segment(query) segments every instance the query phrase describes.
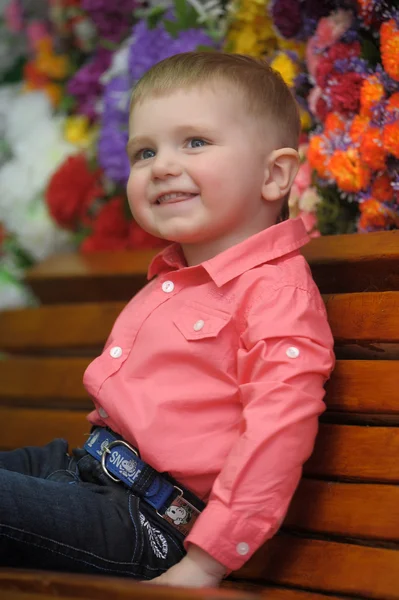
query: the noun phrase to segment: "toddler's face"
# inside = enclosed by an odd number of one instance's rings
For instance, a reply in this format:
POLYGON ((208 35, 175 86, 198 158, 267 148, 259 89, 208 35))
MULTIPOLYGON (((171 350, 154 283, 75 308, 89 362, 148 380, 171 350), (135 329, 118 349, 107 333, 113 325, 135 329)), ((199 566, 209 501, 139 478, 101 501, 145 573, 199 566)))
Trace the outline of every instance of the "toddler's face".
POLYGON ((166 96, 148 98, 134 107, 130 122, 130 135, 128 150, 132 166, 127 188, 129 203, 134 217, 143 228, 156 236, 181 243, 183 250, 190 247, 190 257, 197 255, 199 262, 228 248, 268 226, 268 203, 263 201, 261 192, 267 155, 271 149, 271 143, 263 139, 256 119, 246 113, 241 95, 227 85, 215 84, 213 88, 197 87, 187 90, 178 90, 166 96))

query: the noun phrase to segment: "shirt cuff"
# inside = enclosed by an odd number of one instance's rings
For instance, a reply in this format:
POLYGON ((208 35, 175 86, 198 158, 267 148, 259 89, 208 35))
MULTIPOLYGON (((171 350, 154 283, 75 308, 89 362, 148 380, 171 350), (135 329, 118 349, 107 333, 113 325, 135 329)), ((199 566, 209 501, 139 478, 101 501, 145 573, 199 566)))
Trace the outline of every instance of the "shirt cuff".
POLYGON ((238 514, 218 501, 211 501, 206 507, 198 518, 192 530, 185 540, 184 544, 186 549, 191 544, 195 544, 226 567, 230 571, 234 571, 242 567, 252 555, 265 541, 273 536, 281 524, 276 520, 274 524, 266 522, 264 513, 252 513, 249 509, 247 513, 242 512, 238 514))

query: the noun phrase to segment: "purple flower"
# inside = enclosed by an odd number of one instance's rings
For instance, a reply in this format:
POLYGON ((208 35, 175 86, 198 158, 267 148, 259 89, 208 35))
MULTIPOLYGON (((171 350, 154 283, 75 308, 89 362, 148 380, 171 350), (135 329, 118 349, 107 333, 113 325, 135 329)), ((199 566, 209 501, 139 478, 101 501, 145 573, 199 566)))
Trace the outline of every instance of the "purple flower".
POLYGON ((133 29, 133 37, 134 41, 130 48, 129 55, 129 70, 133 80, 139 80, 153 65, 168 57, 180 53, 195 50, 198 46, 203 45, 215 47, 214 41, 201 29, 191 29, 179 32, 178 37, 174 38, 167 32, 162 24, 159 25, 153 29, 149 29, 145 21, 141 20, 133 29))
POLYGON ((99 139, 98 146, 98 159, 100 164, 109 178, 115 182, 125 185, 129 177, 130 167, 126 152, 126 146, 128 139, 128 133, 127 128, 118 127, 115 123, 110 123, 102 128, 99 139))
POLYGON ((100 77, 110 64, 112 55, 110 51, 102 48, 100 48, 91 60, 82 66, 69 81, 67 85, 67 89, 68 93, 75 97, 81 113, 86 115, 90 118, 96 117, 96 104, 98 99, 102 93, 103 87, 100 81, 100 77))
POLYGON ((296 36, 300 31, 302 27, 302 20, 300 4, 300 0, 274 0, 273 4, 271 8, 271 13, 275 26, 281 35, 286 38, 291 38, 296 36))
POLYGON ((134 10, 139 3, 135 0, 119 0, 116 2, 110 2, 110 0, 83 0, 82 5, 83 9, 88 12, 97 29, 99 36, 105 38, 110 41, 116 43, 121 40, 130 28, 134 10))
POLYGON ((127 125, 128 117, 128 112, 130 97, 132 86, 130 79, 127 75, 120 75, 113 78, 105 87, 103 98, 103 105, 102 122, 105 123, 114 122, 127 125))

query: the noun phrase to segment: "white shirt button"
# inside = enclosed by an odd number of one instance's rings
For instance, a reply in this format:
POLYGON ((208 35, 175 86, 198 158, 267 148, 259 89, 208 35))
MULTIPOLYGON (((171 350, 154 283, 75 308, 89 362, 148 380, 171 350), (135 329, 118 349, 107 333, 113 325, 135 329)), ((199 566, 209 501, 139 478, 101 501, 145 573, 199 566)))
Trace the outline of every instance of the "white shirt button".
POLYGON ((295 347, 291 347, 286 350, 286 354, 289 358, 293 358, 293 359, 297 358, 300 354, 300 352, 298 348, 295 347))
POLYGON ((195 331, 199 331, 204 327, 205 323, 203 320, 198 320, 195 324, 194 322, 193 328, 195 331))
POLYGON ((110 354, 112 358, 117 358, 121 357, 123 352, 121 347, 117 346, 110 348, 110 354))
POLYGON ((100 407, 98 411, 98 412, 100 416, 100 417, 104 418, 108 418, 108 413, 105 411, 103 407, 100 407))
POLYGON ((174 289, 174 283, 171 281, 166 281, 162 283, 162 290, 166 293, 171 293, 174 289))
POLYGON ((249 553, 249 545, 245 542, 239 542, 236 547, 237 553, 243 556, 249 553))

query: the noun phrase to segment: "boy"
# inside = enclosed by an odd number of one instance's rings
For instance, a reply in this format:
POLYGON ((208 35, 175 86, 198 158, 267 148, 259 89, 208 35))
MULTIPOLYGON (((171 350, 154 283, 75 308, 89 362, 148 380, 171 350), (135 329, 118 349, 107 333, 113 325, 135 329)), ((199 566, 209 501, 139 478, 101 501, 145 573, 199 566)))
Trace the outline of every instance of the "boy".
POLYGON ((126 191, 135 220, 148 232, 174 243, 155 258, 149 270, 150 283, 121 312, 102 353, 88 368, 83 379, 96 407, 88 417, 94 428, 83 450, 75 450, 70 458, 66 453, 66 441, 56 440, 43 449, 23 449, 0 455, 1 564, 125 575, 171 585, 216 586, 228 571, 238 569, 262 543, 278 530, 314 444, 319 414, 323 411, 323 386, 333 367, 333 342, 323 303, 299 249, 309 240, 300 220, 279 222, 298 167, 299 118, 294 100, 281 78, 262 61, 242 56, 207 52, 176 55, 154 66, 137 85, 132 96, 128 148, 132 168, 126 191))

